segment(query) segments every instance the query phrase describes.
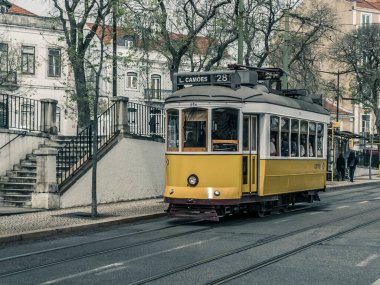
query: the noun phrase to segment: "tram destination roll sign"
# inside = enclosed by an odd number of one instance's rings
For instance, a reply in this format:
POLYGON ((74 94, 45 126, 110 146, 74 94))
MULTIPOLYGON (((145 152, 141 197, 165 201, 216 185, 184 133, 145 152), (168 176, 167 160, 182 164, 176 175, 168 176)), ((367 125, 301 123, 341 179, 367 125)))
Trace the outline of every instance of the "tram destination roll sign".
POLYGON ((181 73, 175 74, 175 89, 177 90, 187 85, 191 86, 200 85, 228 85, 234 88, 236 84, 240 84, 240 78, 238 74, 234 71, 226 71, 224 72, 207 72, 185 73, 181 73))

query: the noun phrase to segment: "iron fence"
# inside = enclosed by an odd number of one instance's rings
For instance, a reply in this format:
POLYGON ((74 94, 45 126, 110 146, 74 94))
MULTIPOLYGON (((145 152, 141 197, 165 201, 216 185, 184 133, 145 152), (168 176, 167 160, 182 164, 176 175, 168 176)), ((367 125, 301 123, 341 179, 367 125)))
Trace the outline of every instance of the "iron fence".
MULTIPOLYGON (((57 182, 60 186, 68 179, 79 171, 79 170, 88 160, 92 158, 93 152, 93 147, 94 133, 93 124, 91 123, 88 127, 81 131, 77 136, 58 151, 57 160, 57 182)), ((98 150, 101 149, 111 141, 118 133, 116 125, 116 104, 113 104, 103 113, 98 117, 98 129, 97 146, 98 150)))
POLYGON ((163 108, 155 107, 132 102, 128 102, 128 118, 129 132, 135 135, 153 137, 159 137, 164 138, 165 133, 164 129, 165 117, 165 113, 163 108))
POLYGON ((42 106, 41 102, 37 100, 12 95, 0 94, 0 127, 3 128, 14 129, 18 129, 32 131, 44 131, 45 122, 43 122, 41 118, 42 106))

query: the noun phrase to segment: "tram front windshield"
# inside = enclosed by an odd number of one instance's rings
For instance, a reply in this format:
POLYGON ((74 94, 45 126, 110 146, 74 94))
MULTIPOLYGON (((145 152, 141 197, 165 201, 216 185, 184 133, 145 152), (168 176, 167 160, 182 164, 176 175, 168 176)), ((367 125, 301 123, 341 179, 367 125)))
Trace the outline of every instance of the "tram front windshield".
POLYGON ((212 109, 212 151, 238 151, 238 124, 239 112, 237 109, 227 108, 212 109))
POLYGON ((183 111, 184 123, 183 127, 184 131, 184 150, 192 150, 205 151, 207 150, 207 146, 206 142, 207 138, 207 110, 195 108, 191 108, 183 111))

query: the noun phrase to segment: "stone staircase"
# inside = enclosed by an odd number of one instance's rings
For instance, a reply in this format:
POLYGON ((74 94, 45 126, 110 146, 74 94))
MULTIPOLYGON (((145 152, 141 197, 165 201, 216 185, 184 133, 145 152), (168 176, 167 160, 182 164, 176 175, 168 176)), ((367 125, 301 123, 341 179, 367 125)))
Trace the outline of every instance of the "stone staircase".
MULTIPOLYGON (((12 206, 31 207, 31 196, 35 189, 36 179, 36 159, 35 150, 30 154, 26 155, 25 159, 21 159, 19 163, 13 166, 13 170, 7 171, 6 175, 0 178, 0 205, 7 206, 12 206)), ((39 145, 39 149, 48 147, 58 149, 64 146, 67 142, 71 140, 71 137, 58 136, 44 142, 46 143, 39 145)))

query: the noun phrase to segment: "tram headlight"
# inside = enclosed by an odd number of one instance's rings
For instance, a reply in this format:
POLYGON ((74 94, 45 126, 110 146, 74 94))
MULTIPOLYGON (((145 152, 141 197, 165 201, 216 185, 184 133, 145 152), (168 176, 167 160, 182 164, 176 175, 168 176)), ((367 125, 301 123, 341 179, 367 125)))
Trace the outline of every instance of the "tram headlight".
POLYGON ((169 193, 170 195, 174 194, 174 189, 170 189, 169 193))
POLYGON ((192 174, 188 177, 187 181, 188 183, 188 185, 192 186, 196 186, 198 184, 199 180, 200 179, 196 176, 198 175, 192 174))
POLYGON ((214 195, 216 196, 220 196, 220 192, 216 190, 215 192, 214 190, 214 195))

